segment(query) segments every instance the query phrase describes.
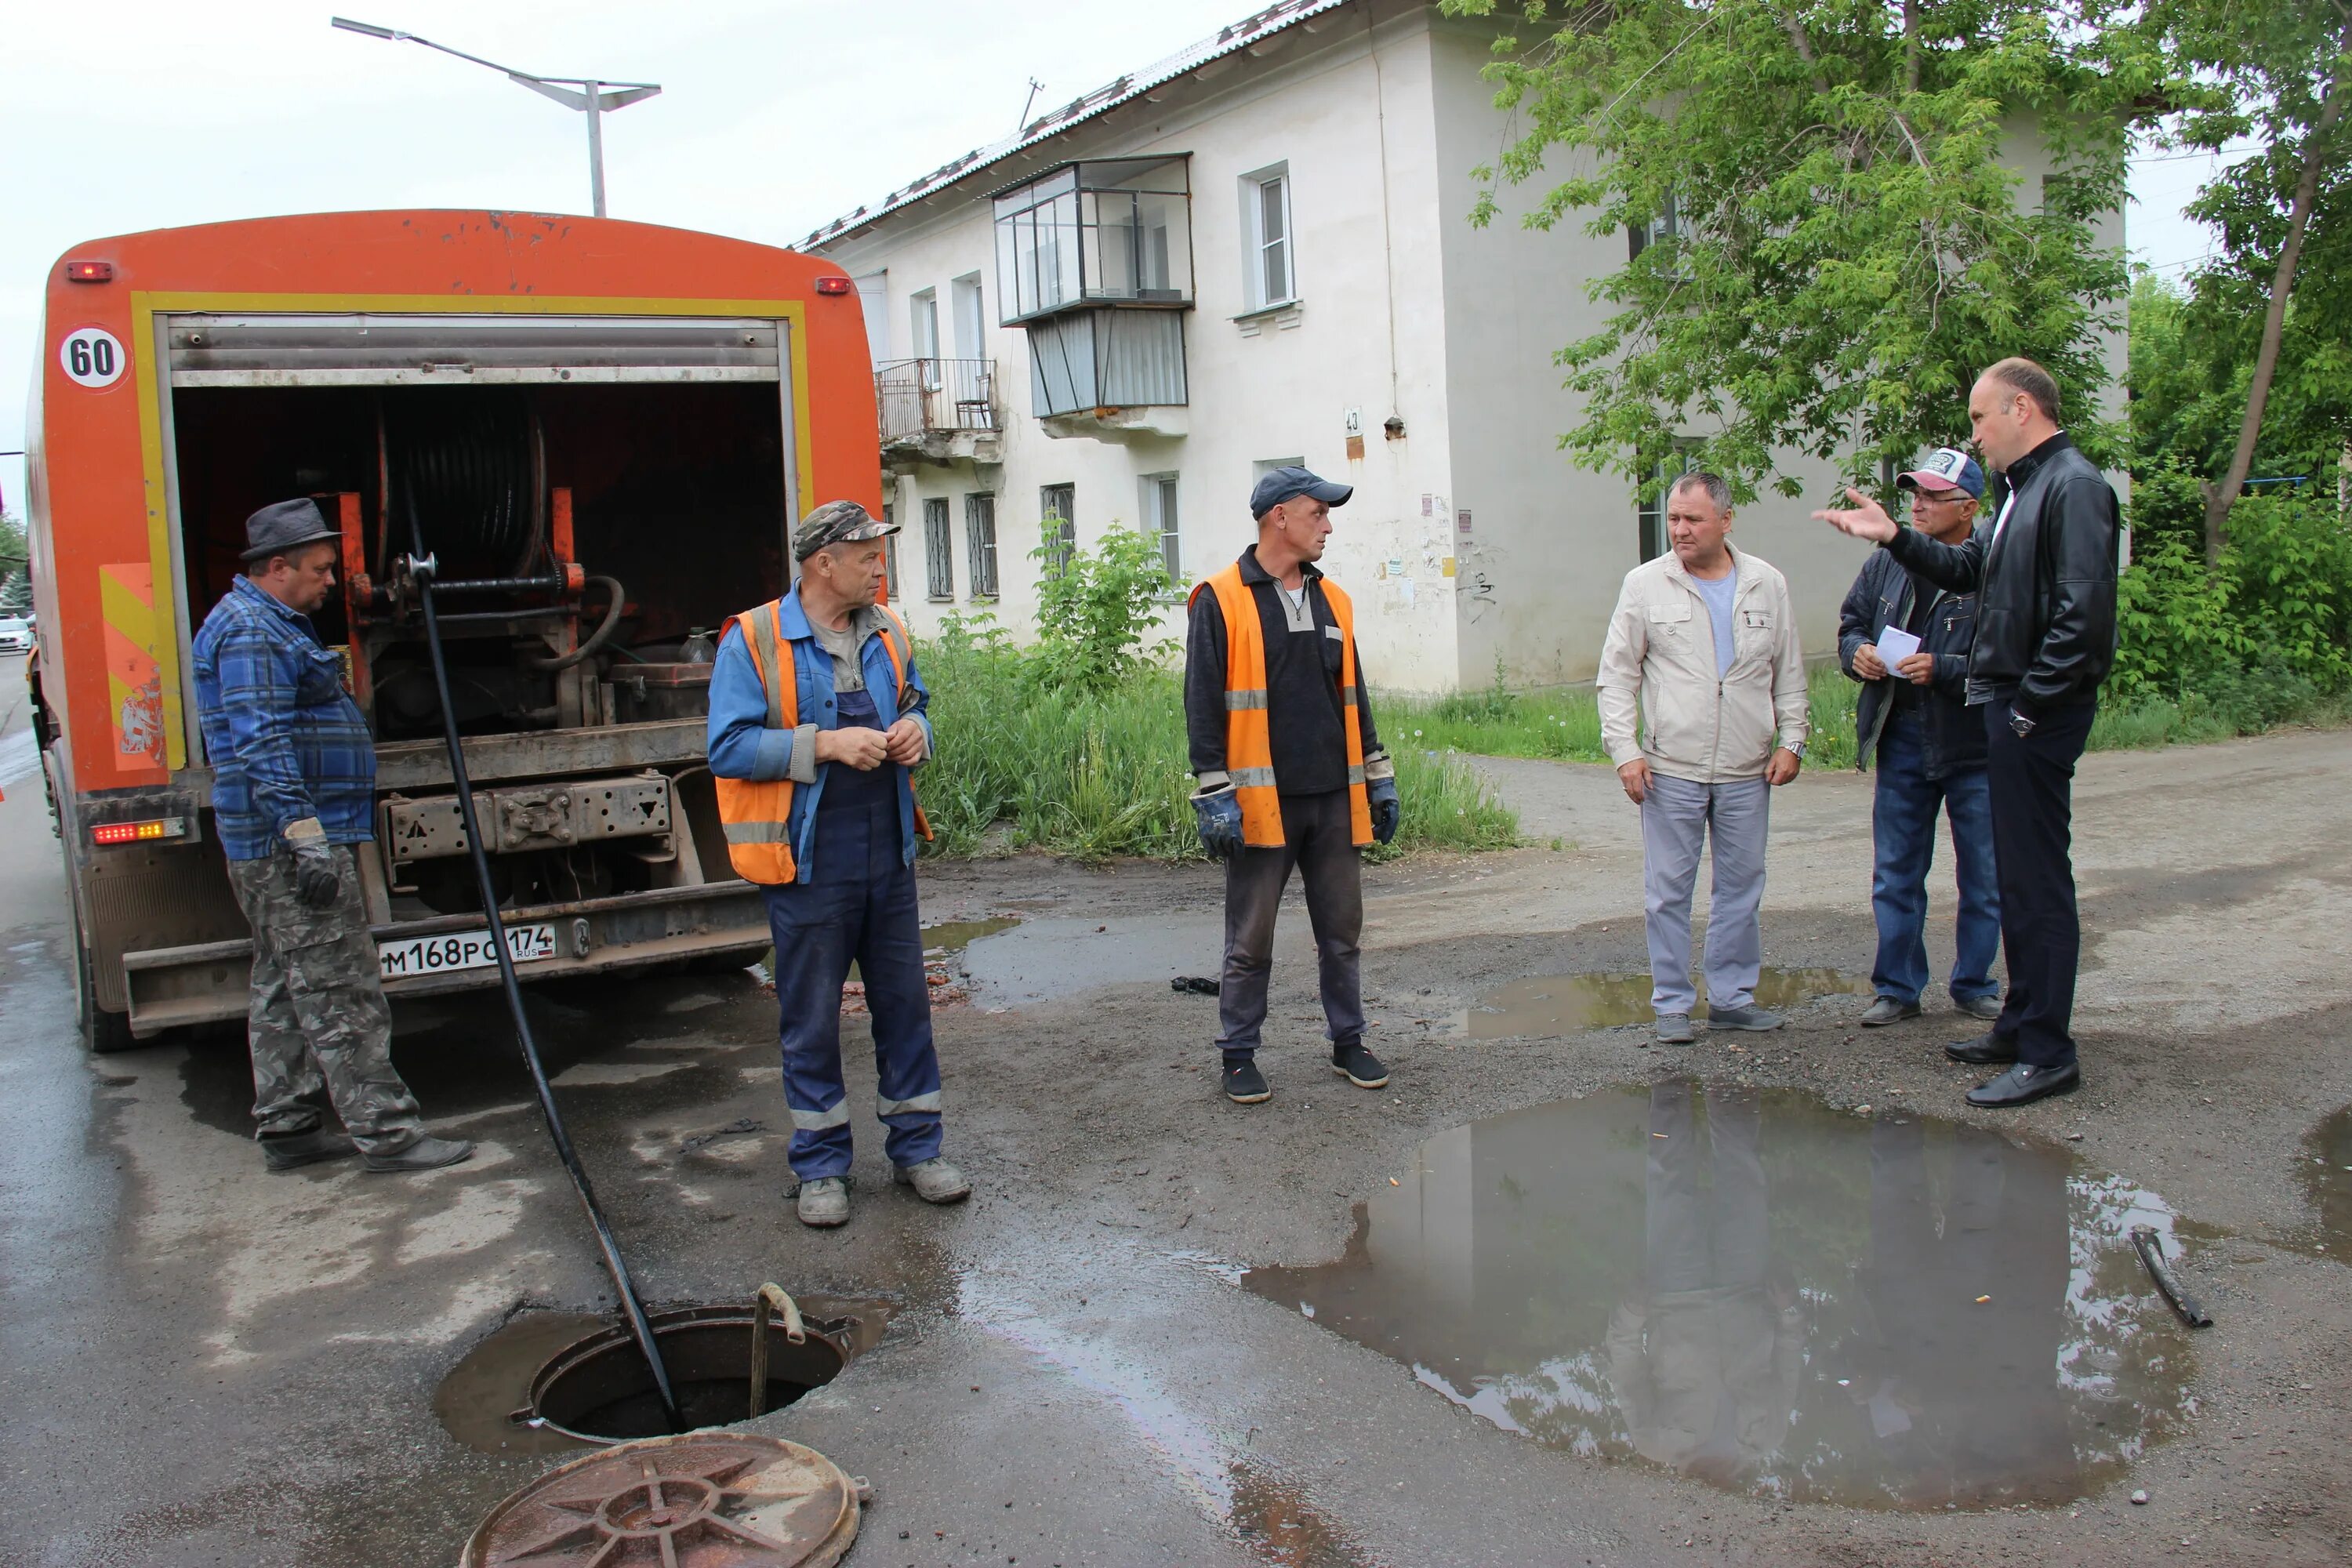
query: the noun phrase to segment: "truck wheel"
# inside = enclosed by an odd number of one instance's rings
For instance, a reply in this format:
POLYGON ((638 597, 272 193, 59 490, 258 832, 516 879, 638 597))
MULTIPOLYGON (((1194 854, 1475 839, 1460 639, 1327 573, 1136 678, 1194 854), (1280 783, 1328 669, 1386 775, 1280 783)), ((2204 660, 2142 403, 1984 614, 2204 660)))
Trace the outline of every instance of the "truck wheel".
POLYGON ((109 1054, 131 1049, 142 1043, 131 1033, 127 1014, 106 1011, 98 1005, 95 990, 94 969, 77 920, 74 934, 77 988, 77 1018, 85 1047, 96 1054, 109 1054))

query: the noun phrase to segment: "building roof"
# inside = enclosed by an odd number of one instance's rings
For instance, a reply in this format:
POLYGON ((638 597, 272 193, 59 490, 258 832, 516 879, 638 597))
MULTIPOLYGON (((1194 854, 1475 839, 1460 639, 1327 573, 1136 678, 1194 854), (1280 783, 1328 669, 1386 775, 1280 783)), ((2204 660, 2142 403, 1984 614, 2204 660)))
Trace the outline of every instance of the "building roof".
POLYGON ((799 242, 798 248, 813 249, 921 199, 979 171, 986 169, 1223 57, 1248 47, 1313 16, 1339 8, 1349 0, 1282 0, 1220 30, 1217 34, 1137 71, 1126 75, 1031 121, 1010 138, 968 153, 871 203, 818 227, 799 242))

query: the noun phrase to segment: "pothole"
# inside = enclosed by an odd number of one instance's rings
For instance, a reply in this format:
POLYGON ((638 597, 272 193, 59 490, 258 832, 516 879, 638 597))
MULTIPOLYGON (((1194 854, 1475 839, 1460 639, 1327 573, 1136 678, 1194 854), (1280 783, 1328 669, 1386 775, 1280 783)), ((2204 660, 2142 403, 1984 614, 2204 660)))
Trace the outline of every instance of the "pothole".
POLYGON ((2347 1106, 2317 1124, 2306 1140, 2307 1164, 2304 1167, 2307 1192, 2318 1216, 2322 1248, 2340 1258, 2352 1257, 2352 1106, 2347 1106))
MULTIPOLYGON (((1650 1022, 1654 1016, 1651 1003, 1654 981, 1647 972, 1618 972, 1537 976, 1516 981, 1482 998, 1454 1018, 1457 1033, 1475 1039, 1559 1035, 1650 1022)), ((1778 1011, 1792 1008, 1827 995, 1869 995, 1873 988, 1868 979, 1829 968, 1765 968, 1754 991, 1757 1005, 1778 1011)), ((1703 1000, 1694 1011, 1694 1018, 1705 1018, 1707 1010, 1703 1000)))
POLYGON ((1908 1112, 1856 1115, 1798 1092, 1699 1085, 1678 1079, 1520 1110, 1439 1134, 1358 1209, 1358 1228, 1342 1258, 1322 1267, 1251 1270, 1248 1288, 1412 1369, 1418 1382, 1508 1431, 1580 1457, 1647 1463, 1755 1496, 1855 1507, 1916 1510, 2062 1502, 2109 1483, 2193 1413, 2188 1338, 2147 1279, 2128 1240, 2134 1225, 2152 1226, 2178 1258, 2182 1229, 2163 1200, 2056 1147, 1908 1112))
MULTIPOLYGON (((579 1313, 533 1313, 519 1317, 487 1338, 455 1366, 436 1391, 434 1411, 451 1437, 478 1450, 501 1455, 547 1454, 666 1434, 649 1369, 630 1333, 610 1317, 579 1313)), ((783 1408, 836 1376, 847 1362, 879 1341, 891 1309, 880 1301, 810 1298, 801 1302, 808 1331, 803 1343, 793 1345, 775 1321, 766 1329, 767 1382, 757 1409, 751 1407, 752 1310, 747 1303, 694 1307, 654 1313, 649 1320, 664 1357, 681 1416, 690 1430, 731 1426, 783 1408)))

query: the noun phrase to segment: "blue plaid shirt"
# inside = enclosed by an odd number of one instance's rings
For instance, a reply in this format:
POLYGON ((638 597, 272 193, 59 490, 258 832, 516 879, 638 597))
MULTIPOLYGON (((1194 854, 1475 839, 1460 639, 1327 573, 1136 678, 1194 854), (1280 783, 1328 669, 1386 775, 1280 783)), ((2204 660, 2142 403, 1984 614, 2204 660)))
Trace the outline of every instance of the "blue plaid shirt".
POLYGON ((205 622, 193 645, 203 741, 214 772, 213 800, 217 831, 228 859, 265 859, 278 847, 288 825, 315 815, 331 843, 349 844, 372 840, 375 765, 373 737, 360 710, 342 689, 339 658, 320 645, 308 616, 296 613, 241 576, 205 622))

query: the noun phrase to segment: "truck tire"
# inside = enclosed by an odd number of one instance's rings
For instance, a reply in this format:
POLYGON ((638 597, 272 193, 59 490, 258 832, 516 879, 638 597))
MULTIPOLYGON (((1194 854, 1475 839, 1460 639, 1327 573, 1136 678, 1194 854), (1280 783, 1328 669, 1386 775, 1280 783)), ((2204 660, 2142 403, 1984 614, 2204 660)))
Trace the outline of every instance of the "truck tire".
POLYGON ((131 1049, 142 1043, 131 1034, 127 1014, 106 1011, 98 1005, 93 965, 77 918, 74 928, 77 992, 77 1019, 85 1048, 95 1054, 109 1054, 131 1049))

